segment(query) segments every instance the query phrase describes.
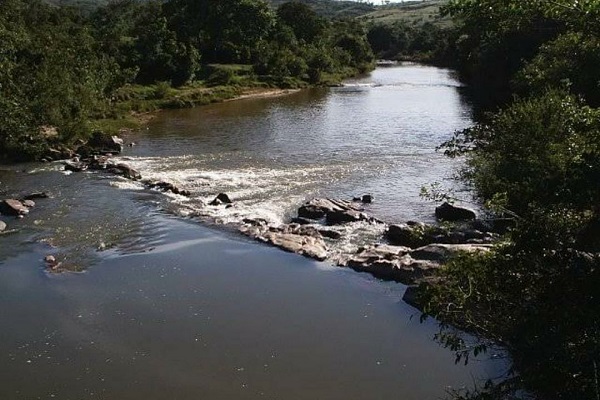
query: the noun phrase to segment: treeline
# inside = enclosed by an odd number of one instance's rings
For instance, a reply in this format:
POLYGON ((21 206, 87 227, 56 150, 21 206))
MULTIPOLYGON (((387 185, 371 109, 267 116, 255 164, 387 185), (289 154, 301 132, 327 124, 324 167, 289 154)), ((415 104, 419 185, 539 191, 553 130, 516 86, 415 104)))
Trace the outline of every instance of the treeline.
POLYGON ((480 124, 458 133, 443 148, 449 156, 466 156, 466 164, 462 175, 481 202, 487 206, 489 217, 512 221, 513 227, 507 234, 504 241, 487 254, 460 256, 441 270, 439 283, 423 287, 426 312, 449 324, 465 327, 480 339, 477 345, 469 345, 447 325, 442 325, 439 338, 462 357, 476 354, 495 343, 500 343, 511 353, 513 368, 506 380, 489 384, 474 392, 458 394, 458 398, 497 399, 533 398, 548 399, 599 399, 600 393, 600 108, 600 2, 593 0, 522 1, 518 0, 451 0, 444 10, 455 18, 459 35, 455 44, 458 68, 463 79, 478 87, 498 109, 484 117, 480 124))
POLYGON ((393 23, 386 23, 372 24, 369 28, 367 36, 370 44, 378 59, 405 61, 415 61, 444 66, 454 66, 456 61, 454 45, 456 41, 457 31, 451 27, 441 27, 436 24, 429 22, 418 24, 401 20, 393 23))
POLYGON ((51 143, 71 143, 86 136, 89 131, 88 120, 110 115, 119 89, 128 84, 150 85, 160 83, 165 90, 187 84, 228 85, 236 83, 235 70, 231 68, 215 68, 221 64, 244 64, 254 81, 276 86, 299 86, 327 82, 368 70, 373 67, 373 57, 363 26, 353 20, 330 20, 320 17, 306 5, 293 2, 281 4, 274 12, 264 0, 181 0, 153 1, 115 0, 87 15, 73 7, 55 7, 38 0, 3 0, 0 5, 0 158, 27 159, 39 157, 51 143))

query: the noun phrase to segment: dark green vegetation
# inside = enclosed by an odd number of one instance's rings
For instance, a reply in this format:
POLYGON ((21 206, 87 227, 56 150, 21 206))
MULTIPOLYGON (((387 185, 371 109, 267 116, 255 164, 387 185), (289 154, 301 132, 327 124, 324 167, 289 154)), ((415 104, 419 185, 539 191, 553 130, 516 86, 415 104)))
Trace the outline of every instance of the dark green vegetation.
POLYGON ((514 218, 516 225, 507 235, 506 241, 489 254, 472 256, 464 255, 452 261, 442 270, 440 283, 426 286, 422 300, 426 303, 426 312, 449 324, 465 327, 480 339, 476 345, 469 345, 447 325, 443 325, 438 337, 463 360, 496 343, 504 344, 513 358, 513 370, 505 381, 488 385, 473 393, 458 394, 459 398, 498 399, 524 398, 526 392, 539 399, 599 399, 600 392, 600 108, 600 1, 453 0, 444 8, 456 21, 460 35, 456 43, 459 70, 464 79, 485 90, 491 104, 502 105, 500 110, 486 116, 479 125, 458 133, 443 147, 449 156, 465 155, 467 162, 462 176, 495 216, 514 218))
POLYGON ((416 61, 443 66, 454 66, 455 60, 455 50, 454 46, 458 38, 458 33, 454 28, 451 18, 440 14, 440 8, 448 2, 444 0, 431 0, 429 1, 415 1, 391 4, 379 7, 373 12, 360 16, 359 19, 368 23, 369 29, 368 36, 369 42, 378 58, 382 59, 416 61))
POLYGON ((345 77, 369 70, 373 65, 373 55, 366 39, 366 30, 355 20, 330 20, 317 15, 309 6, 299 3, 283 3, 274 11, 264 0, 184 0, 152 1, 116 0, 87 13, 76 7, 59 7, 37 0, 4 0, 0 5, 0 157, 11 159, 39 158, 49 147, 72 144, 87 137, 93 128, 117 127, 121 118, 124 125, 132 124, 130 112, 140 112, 167 107, 186 107, 232 97, 249 87, 299 87, 337 82, 345 77))
POLYGON ((422 24, 414 24, 403 21, 397 21, 393 23, 377 23, 369 26, 368 39, 373 50, 379 59, 415 61, 445 66, 452 66, 454 62, 454 46, 456 32, 451 28, 439 26, 430 22, 422 24))

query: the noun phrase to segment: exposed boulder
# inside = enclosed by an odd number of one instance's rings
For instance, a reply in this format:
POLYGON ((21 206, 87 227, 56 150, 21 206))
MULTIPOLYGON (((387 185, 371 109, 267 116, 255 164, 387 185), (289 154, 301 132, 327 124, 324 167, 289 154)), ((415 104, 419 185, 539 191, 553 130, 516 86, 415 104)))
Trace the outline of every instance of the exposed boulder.
POLYGON ((23 200, 22 203, 25 207, 30 208, 36 207, 34 206, 36 205, 35 202, 33 200, 23 200))
POLYGON ((348 267, 361 272, 367 272, 377 277, 384 279, 397 281, 406 284, 414 283, 425 277, 430 276, 440 267, 439 263, 426 260, 418 260, 414 259, 408 254, 411 249, 401 246, 380 245, 378 246, 367 246, 358 250, 357 253, 342 261, 340 265, 348 267))
POLYGON ((476 252, 486 252, 491 249, 491 245, 487 244, 446 244, 437 243, 424 246, 411 251, 410 256, 416 259, 440 262, 444 262, 454 255, 460 252, 467 252, 471 253, 476 252))
POLYGON ((88 160, 89 169, 94 170, 105 170, 108 168, 109 164, 109 158, 108 156, 100 155, 94 155, 88 160))
POLYGON ((362 196, 361 201, 364 203, 372 203, 372 202, 374 198, 372 195, 368 194, 362 196))
POLYGON ((110 135, 100 131, 95 131, 84 147, 83 153, 89 153, 98 152, 102 154, 114 153, 118 153, 122 152, 124 143, 122 139, 116 136, 110 135))
POLYGON ((259 239, 285 250, 291 252, 303 255, 307 257, 322 261, 326 259, 328 255, 327 247, 322 239, 314 237, 301 235, 277 232, 269 232, 259 238, 259 239))
POLYGON ((63 161, 64 168, 66 171, 77 172, 81 172, 87 170, 88 166, 88 164, 80 161, 68 160, 64 160, 66 161, 63 161))
POLYGON ((134 180, 138 180, 142 178, 141 174, 139 172, 128 165, 123 163, 120 163, 115 165, 111 165, 111 168, 121 171, 121 175, 122 175, 126 178, 134 180))
POLYGON ((62 263, 57 260, 55 256, 51 255, 48 255, 44 257, 44 261, 46 265, 46 268, 53 271, 58 271, 61 267, 62 263))
POLYGON ((420 223, 412 223, 411 225, 407 224, 395 224, 389 226, 385 234, 386 237, 391 243, 404 246, 413 247, 418 247, 435 242, 434 235, 441 233, 441 229, 420 223))
POLYGON ((298 216, 303 218, 314 219, 320 219, 324 217, 329 213, 332 213, 348 211, 361 211, 361 209, 349 202, 342 200, 320 198, 316 199, 313 199, 307 202, 298 209, 298 216))
POLYGON ((232 202, 228 195, 224 193, 219 193, 209 204, 209 205, 216 206, 226 204, 231 204, 232 202))
POLYGON ((370 220, 369 216, 359 211, 350 209, 348 210, 337 210, 331 211, 326 213, 326 223, 329 225, 333 225, 351 222, 365 221, 370 220))
POLYGON ((484 232, 468 227, 461 226, 446 228, 438 227, 421 223, 410 222, 412 223, 390 225, 385 234, 390 243, 406 246, 414 248, 423 246, 434 243, 459 244, 471 243, 478 244, 492 243, 498 236, 489 232, 484 232))
POLYGON ((0 232, 2 232, 6 230, 7 226, 6 222, 0 221, 0 232))
POLYGON ((435 208, 435 214, 437 219, 445 221, 457 221, 476 220, 476 213, 472 210, 467 208, 455 206, 447 202, 445 202, 441 205, 435 208))
POLYGON ((0 213, 5 214, 3 215, 18 216, 25 215, 29 213, 29 209, 25 206, 19 201, 15 199, 6 199, 0 202, 0 213))

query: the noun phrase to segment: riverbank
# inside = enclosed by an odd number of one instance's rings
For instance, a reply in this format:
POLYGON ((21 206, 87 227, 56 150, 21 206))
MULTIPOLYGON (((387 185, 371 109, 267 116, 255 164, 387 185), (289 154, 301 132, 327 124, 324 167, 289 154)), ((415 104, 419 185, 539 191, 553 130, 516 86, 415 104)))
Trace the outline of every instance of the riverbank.
POLYGON ((267 85, 237 86, 226 86, 206 87, 201 84, 174 88, 157 85, 145 86, 133 86, 122 88, 117 95, 117 101, 111 106, 113 117, 96 119, 91 122, 92 129, 102 131, 108 134, 123 134, 142 127, 155 117, 158 112, 169 109, 191 108, 221 102, 255 98, 262 98, 286 95, 302 89, 297 88, 291 89, 287 88, 271 87, 267 85))

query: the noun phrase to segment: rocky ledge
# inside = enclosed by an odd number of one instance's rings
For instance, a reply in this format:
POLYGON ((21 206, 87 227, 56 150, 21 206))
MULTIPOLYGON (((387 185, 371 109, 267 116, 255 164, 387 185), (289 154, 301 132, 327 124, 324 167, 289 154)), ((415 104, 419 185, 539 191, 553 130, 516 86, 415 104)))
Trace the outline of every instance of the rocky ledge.
MULTIPOLYGON (((288 251, 321 261, 327 260, 339 266, 362 272, 367 272, 379 278, 396 281, 408 285, 417 285, 432 278, 436 270, 453 256, 462 252, 487 252, 501 236, 482 221, 473 217, 474 211, 450 205, 458 215, 462 215, 466 218, 453 217, 454 224, 447 226, 437 226, 411 221, 404 224, 388 225, 366 214, 360 204, 364 203, 360 197, 352 201, 324 198, 313 199, 302 205, 290 223, 276 226, 269 225, 267 221, 258 219, 245 219, 239 227, 240 232, 261 242, 270 244, 288 251), (382 225, 384 233, 376 243, 363 246, 352 253, 331 252, 336 242, 343 238, 345 230, 337 228, 356 222, 382 225)), ((374 200, 369 196, 369 201, 374 200)))

